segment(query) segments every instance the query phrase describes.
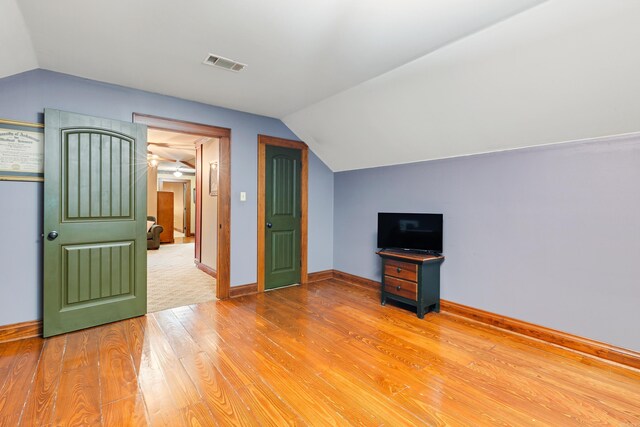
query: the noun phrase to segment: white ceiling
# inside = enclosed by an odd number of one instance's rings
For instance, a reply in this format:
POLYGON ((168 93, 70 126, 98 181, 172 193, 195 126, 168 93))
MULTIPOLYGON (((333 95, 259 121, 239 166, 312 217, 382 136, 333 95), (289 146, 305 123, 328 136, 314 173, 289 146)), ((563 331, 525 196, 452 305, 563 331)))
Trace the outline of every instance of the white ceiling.
MULTIPOLYGON (((241 1, 195 0, 186 3, 168 0, 17 0, 33 43, 38 67, 92 79, 279 118, 394 68, 538 3, 543 0, 408 0, 400 2, 396 0, 245 0, 241 1), (239 74, 200 64, 209 51, 248 64, 248 68, 239 74)), ((16 0, 1 0, 11 10, 16 0)), ((16 34, 25 35, 24 27, 15 29, 16 34)), ((22 68, 33 68, 33 63, 25 62, 22 68)), ((20 27, 21 18, 9 25, 20 27)), ((10 58, 14 51, 4 53, 4 58, 10 58)))
POLYGON ((286 116, 283 120, 333 171, 339 171, 452 157, 634 132, 640 132, 640 0, 557 0, 548 2, 389 72, 286 116))
POLYGON ((0 62, 0 78, 37 67, 244 111, 280 118, 324 160, 331 169, 337 171, 480 153, 640 130, 640 48, 640 0, 408 0, 400 2, 392 0, 245 0, 241 1, 195 0, 187 3, 164 0, 55 0, 0 0, 3 23, 0 34, 4 60, 0 62), (208 52, 249 64, 246 70, 237 74, 200 64, 208 52))
POLYGON ((185 165, 193 165, 195 160, 196 148, 196 144, 201 143, 206 143, 217 138, 211 138, 195 135, 161 130, 149 128, 147 134, 149 156, 156 156, 154 158, 164 161, 168 161, 186 162, 185 165))
POLYGON ((38 64, 29 33, 22 15, 18 6, 15 0, 0 0, 0 14, 2 23, 0 25, 0 46, 2 46, 2 60, 0 60, 0 78, 32 69, 37 68, 38 64))
POLYGON ((147 140, 151 143, 166 144, 178 147, 187 147, 195 152, 195 146, 199 143, 205 143, 215 138, 205 137, 198 135, 186 133, 169 131, 153 128, 149 128, 147 132, 147 140))

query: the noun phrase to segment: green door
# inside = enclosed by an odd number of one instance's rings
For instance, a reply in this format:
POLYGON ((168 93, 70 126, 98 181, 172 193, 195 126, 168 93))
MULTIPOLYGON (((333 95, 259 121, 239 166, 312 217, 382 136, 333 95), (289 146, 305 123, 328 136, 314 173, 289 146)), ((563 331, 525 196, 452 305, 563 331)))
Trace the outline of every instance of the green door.
POLYGON ((265 262, 265 289, 271 289, 300 282, 300 260, 301 204, 300 200, 301 184, 301 154, 300 150, 268 145, 266 151, 265 207, 266 211, 265 262))
POLYGON ((45 337, 146 314, 146 127, 142 125, 98 118, 47 109, 45 113, 44 251, 44 302, 43 333, 45 337))

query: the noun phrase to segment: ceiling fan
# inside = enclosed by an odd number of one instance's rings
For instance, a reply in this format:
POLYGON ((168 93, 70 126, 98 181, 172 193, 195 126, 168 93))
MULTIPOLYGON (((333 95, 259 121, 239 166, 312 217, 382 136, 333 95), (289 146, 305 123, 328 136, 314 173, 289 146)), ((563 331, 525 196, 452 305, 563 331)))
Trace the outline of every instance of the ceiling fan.
POLYGON ((195 164, 182 160, 172 159, 161 157, 155 154, 148 150, 147 158, 148 164, 152 167, 157 167, 159 164, 159 162, 168 162, 180 164, 191 169, 195 169, 195 164))

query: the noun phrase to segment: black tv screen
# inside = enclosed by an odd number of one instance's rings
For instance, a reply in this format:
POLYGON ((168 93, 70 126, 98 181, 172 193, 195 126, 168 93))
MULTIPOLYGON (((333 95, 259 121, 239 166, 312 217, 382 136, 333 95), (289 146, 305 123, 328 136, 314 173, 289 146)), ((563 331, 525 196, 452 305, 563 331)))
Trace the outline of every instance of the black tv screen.
POLYGON ((441 253, 443 248, 443 214, 415 213, 378 213, 378 229, 377 244, 378 248, 391 248, 426 251, 441 253))

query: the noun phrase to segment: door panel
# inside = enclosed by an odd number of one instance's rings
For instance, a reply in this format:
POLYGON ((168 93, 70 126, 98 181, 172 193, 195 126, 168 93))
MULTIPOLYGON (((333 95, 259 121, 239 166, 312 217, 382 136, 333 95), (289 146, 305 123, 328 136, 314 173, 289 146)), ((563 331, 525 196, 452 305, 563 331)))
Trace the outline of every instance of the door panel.
POLYGON ((103 119, 47 109, 45 113, 45 132, 44 299, 43 335, 49 336, 136 316, 146 313, 146 126, 103 119), (48 238, 52 231, 58 232, 57 238, 48 238))
POLYGON ((265 205, 267 226, 265 240, 265 289, 271 289, 300 282, 300 214, 301 154, 299 150, 275 146, 266 145, 266 172, 265 205))
POLYGON ((69 245, 63 246, 62 272, 63 294, 62 304, 63 308, 87 301, 94 301, 111 297, 130 294, 135 280, 131 266, 135 265, 135 241, 85 245, 69 245))
POLYGON ((276 255, 271 257, 272 261, 271 271, 273 272, 292 271, 295 267, 295 257, 296 239, 300 239, 292 229, 287 231, 273 231, 271 235, 272 244, 271 247, 271 253, 276 255))
POLYGON ((135 193, 131 191, 130 177, 134 175, 132 159, 134 146, 133 140, 110 132, 91 130, 82 131, 74 130, 62 130, 61 135, 63 146, 63 152, 61 170, 65 170, 63 198, 63 216, 65 221, 81 220, 86 221, 91 219, 101 221, 113 218, 117 219, 132 218, 132 206, 135 193))

